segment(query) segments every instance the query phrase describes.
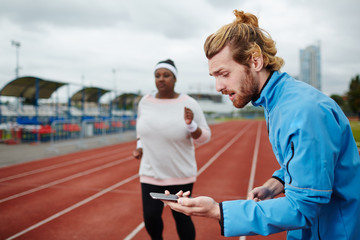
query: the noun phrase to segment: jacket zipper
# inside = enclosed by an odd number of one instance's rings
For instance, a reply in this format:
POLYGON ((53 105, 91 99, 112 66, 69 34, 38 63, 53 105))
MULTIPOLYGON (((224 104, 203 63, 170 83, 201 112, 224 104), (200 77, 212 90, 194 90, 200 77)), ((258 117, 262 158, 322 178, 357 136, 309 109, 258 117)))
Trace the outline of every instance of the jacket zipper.
POLYGON ((269 133, 269 129, 270 121, 269 110, 268 112, 267 108, 263 108, 267 111, 267 128, 268 136, 270 136, 269 133))
POLYGON ((319 240, 321 240, 320 231, 320 219, 318 216, 318 236, 319 240))
POLYGON ((290 178, 289 184, 293 183, 292 182, 292 178, 289 172, 289 164, 292 159, 293 159, 294 155, 294 145, 292 141, 291 143, 291 147, 292 155, 288 162, 287 161, 286 169, 288 174, 290 178))

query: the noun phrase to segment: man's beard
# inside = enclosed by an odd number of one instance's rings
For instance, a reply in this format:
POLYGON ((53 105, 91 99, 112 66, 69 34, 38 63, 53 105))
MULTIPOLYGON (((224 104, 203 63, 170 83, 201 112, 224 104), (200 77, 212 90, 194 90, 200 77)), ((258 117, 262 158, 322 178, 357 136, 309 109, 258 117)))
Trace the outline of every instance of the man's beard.
POLYGON ((245 71, 246 76, 245 77, 242 81, 240 85, 239 94, 236 94, 236 95, 233 101, 233 105, 237 108, 242 108, 246 106, 252 99, 258 95, 259 90, 259 86, 258 81, 254 79, 250 72, 250 69, 247 67, 245 71))

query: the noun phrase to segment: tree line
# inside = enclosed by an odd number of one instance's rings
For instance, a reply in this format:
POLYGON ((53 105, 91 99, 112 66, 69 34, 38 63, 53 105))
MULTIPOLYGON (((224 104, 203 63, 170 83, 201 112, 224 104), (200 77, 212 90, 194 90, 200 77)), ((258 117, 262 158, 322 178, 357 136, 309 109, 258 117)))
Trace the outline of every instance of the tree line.
POLYGON ((337 102, 337 103, 342 109, 347 116, 358 116, 360 120, 360 76, 356 75, 355 77, 351 79, 351 81, 349 85, 349 91, 342 96, 335 94, 334 94, 330 96, 333 100, 337 102))

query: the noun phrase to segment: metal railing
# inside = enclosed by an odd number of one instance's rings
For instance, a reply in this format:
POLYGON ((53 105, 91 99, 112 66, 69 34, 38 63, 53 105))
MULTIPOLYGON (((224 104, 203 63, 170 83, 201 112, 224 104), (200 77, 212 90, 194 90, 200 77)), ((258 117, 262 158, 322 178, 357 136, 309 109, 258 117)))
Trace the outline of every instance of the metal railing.
POLYGON ((133 118, 120 119, 114 118, 109 119, 86 119, 81 121, 77 120, 56 120, 52 122, 51 127, 52 131, 50 137, 50 145, 49 150, 57 152, 59 147, 71 145, 75 145, 79 148, 86 148, 90 142, 97 142, 101 144, 106 144, 109 136, 120 137, 124 131, 135 130, 136 120, 133 118))

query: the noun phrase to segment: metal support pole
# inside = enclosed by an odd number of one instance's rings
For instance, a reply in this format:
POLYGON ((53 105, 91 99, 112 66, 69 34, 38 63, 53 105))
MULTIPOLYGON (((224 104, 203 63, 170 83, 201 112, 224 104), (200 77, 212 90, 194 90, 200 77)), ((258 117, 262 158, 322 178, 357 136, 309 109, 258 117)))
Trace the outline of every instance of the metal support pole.
POLYGON ((101 116, 101 102, 100 104, 101 91, 99 87, 98 89, 98 95, 97 100, 99 115, 100 118, 101 116))
POLYGON ((82 88, 83 86, 82 93, 82 116, 83 120, 85 116, 85 105, 84 107, 85 103, 85 90, 84 81, 84 77, 82 74, 82 88))
POLYGON ((71 104, 70 89, 70 85, 68 85, 68 90, 67 88, 68 92, 67 90, 68 100, 68 119, 71 119, 71 104))
POLYGON ((12 40, 11 43, 12 45, 16 47, 16 62, 15 75, 17 79, 19 76, 19 68, 20 70, 19 63, 19 48, 21 45, 21 43, 17 41, 12 40))
POLYGON ((38 120, 39 112, 38 110, 39 106, 38 102, 39 96, 39 80, 40 79, 36 78, 35 86, 36 90, 35 95, 35 105, 36 117, 35 121, 36 119, 37 137, 37 141, 39 144, 40 140, 40 135, 39 131, 40 129, 40 125, 38 120))

